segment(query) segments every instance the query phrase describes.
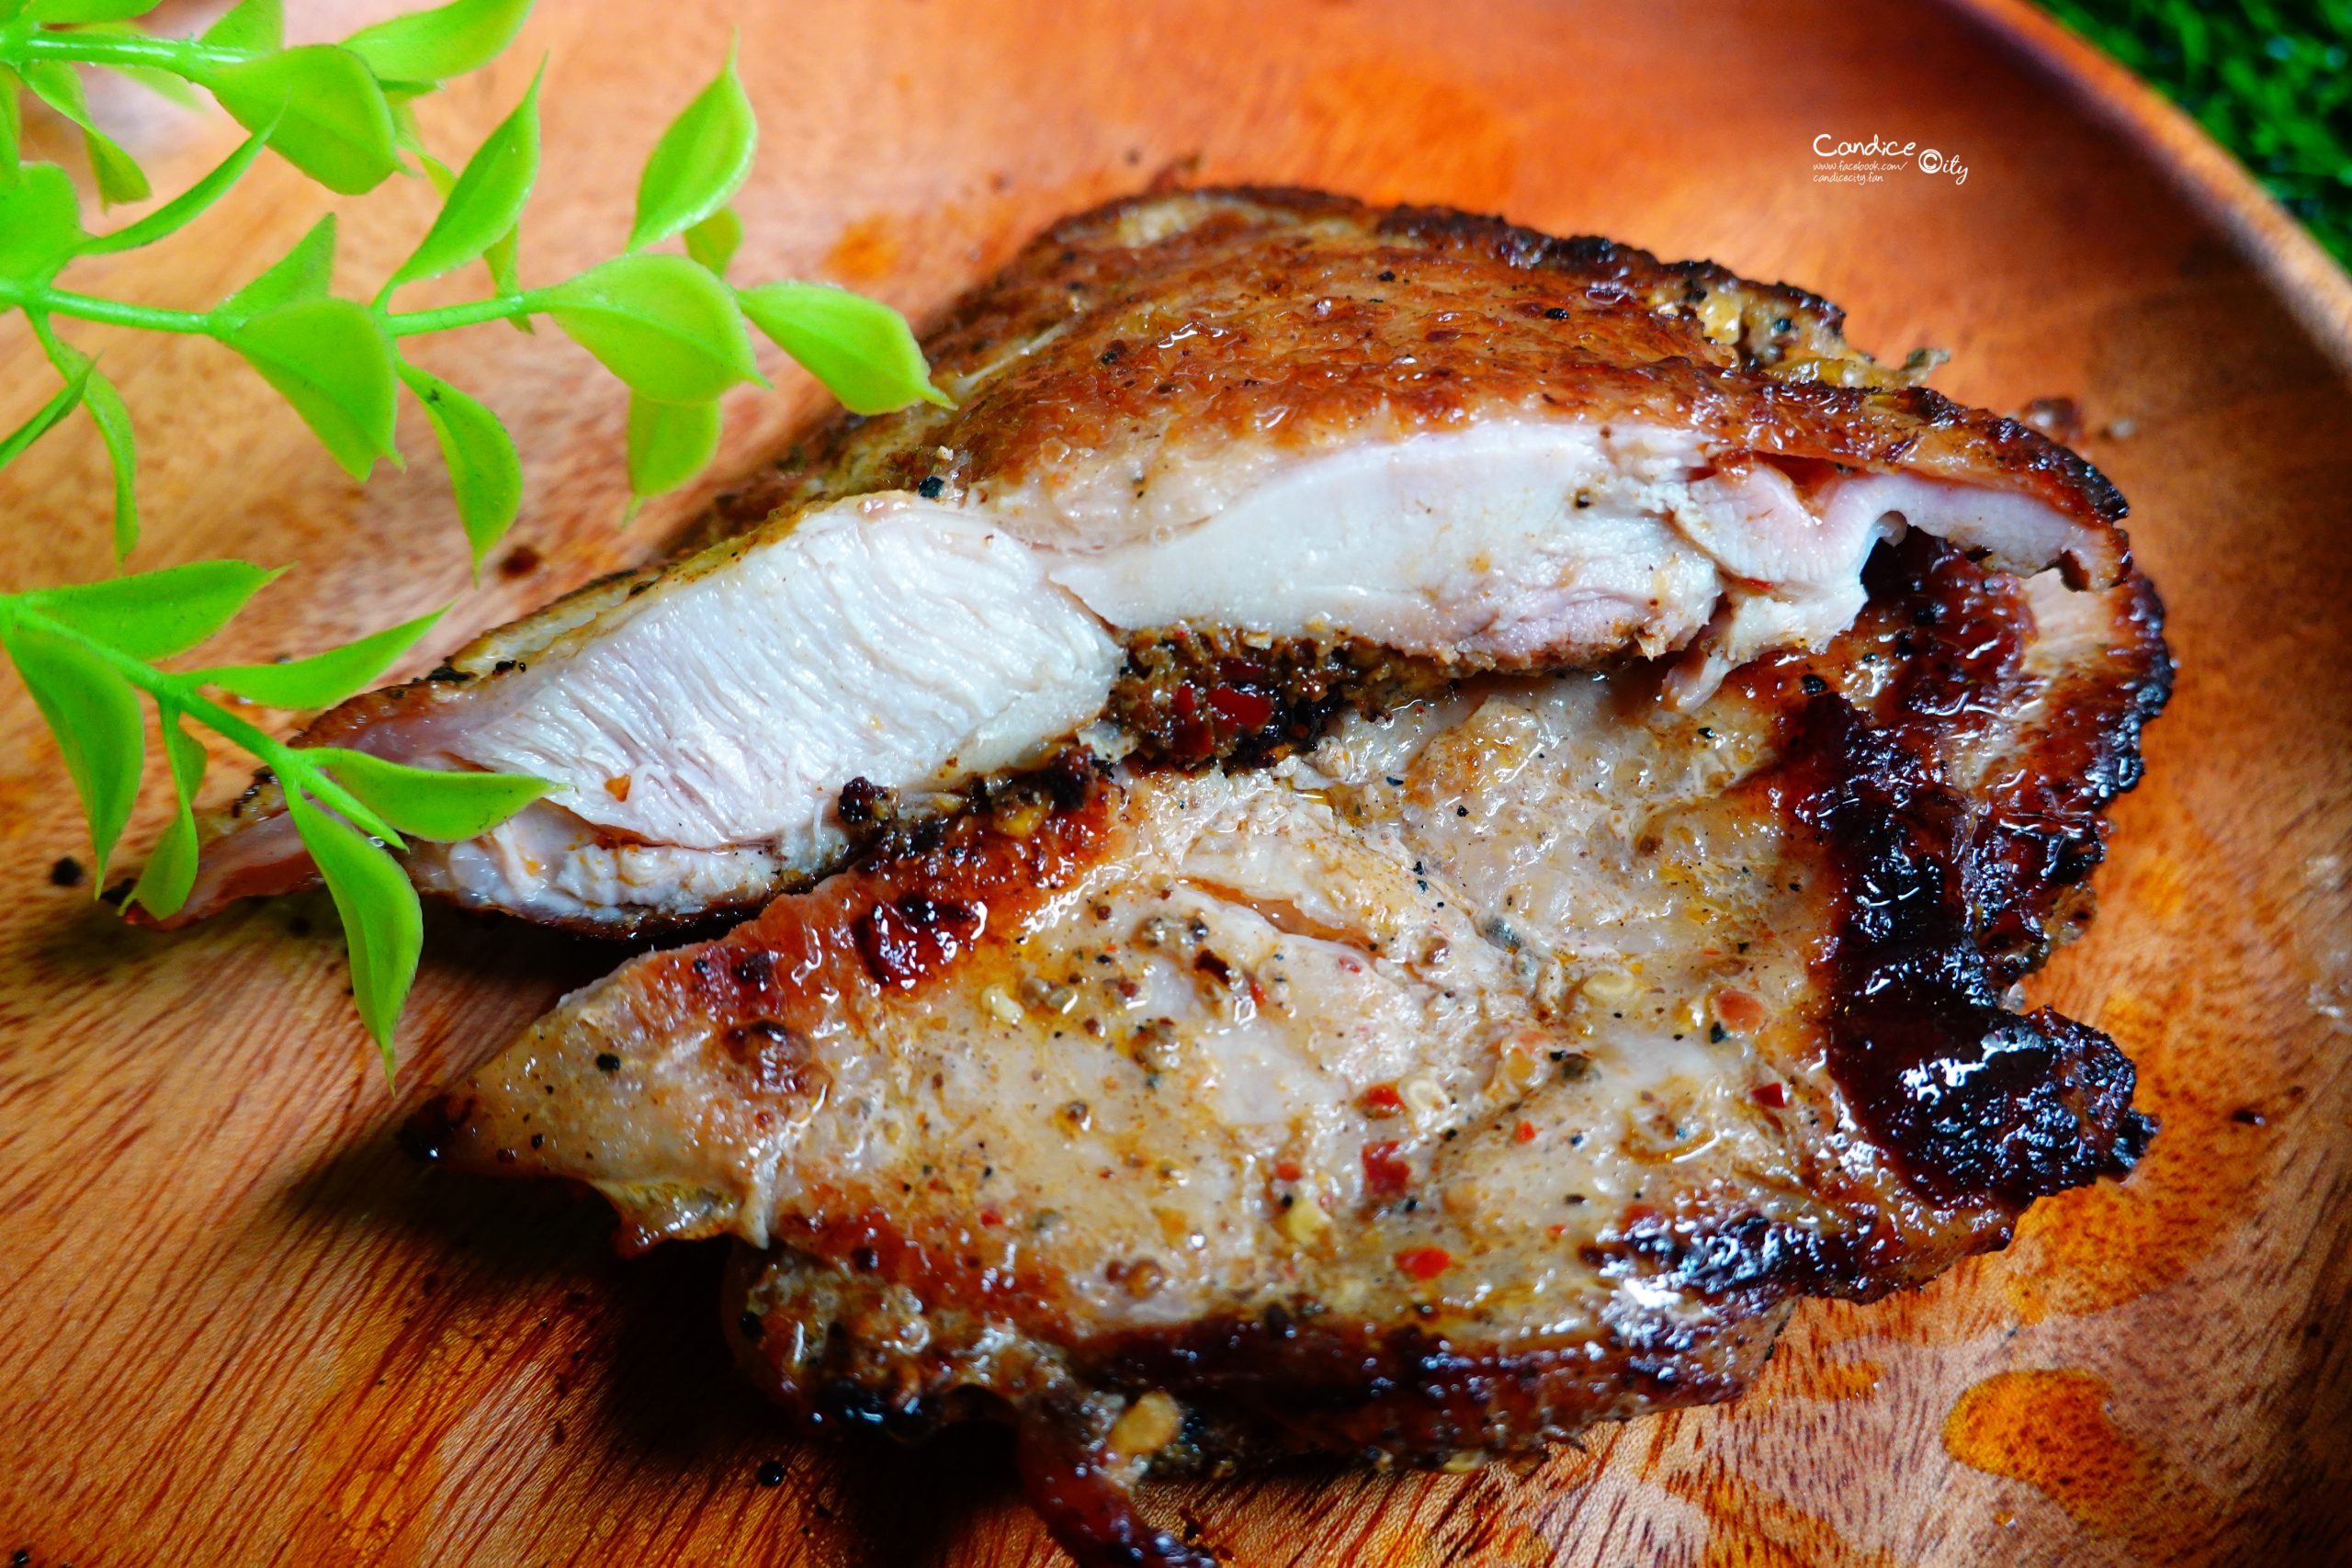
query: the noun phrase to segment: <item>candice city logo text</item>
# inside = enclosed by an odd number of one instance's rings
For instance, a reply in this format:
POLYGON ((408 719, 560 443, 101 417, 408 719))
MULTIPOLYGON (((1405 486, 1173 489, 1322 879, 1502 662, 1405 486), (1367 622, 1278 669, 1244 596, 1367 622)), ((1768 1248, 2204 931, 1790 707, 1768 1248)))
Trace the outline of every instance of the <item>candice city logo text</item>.
POLYGON ((1863 141, 1846 140, 1826 131, 1813 139, 1815 183, 1880 184, 1891 174, 1910 170, 1951 179, 1956 186, 1966 184, 1970 169, 1958 157, 1912 141, 1900 141, 1875 134, 1863 141))

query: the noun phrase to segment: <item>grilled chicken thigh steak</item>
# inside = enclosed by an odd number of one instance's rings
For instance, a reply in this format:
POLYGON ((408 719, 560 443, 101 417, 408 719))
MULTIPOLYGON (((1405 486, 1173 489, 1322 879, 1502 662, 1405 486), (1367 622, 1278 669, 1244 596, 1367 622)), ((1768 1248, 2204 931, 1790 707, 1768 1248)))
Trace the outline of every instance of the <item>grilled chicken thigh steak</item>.
MULTIPOLYGON (((837 865, 853 838, 835 799, 853 777, 918 810, 929 795, 1035 764, 1105 722, 1160 758, 1261 757, 1312 737, 1328 719, 1476 672, 1582 668, 1621 655, 1674 659, 1673 701, 1700 702, 1726 671, 1776 649, 1818 650, 1852 621, 1871 549, 1915 528, 2019 574, 2058 566, 2075 587, 2106 588, 2127 570, 2119 496, 2079 458, 2007 420, 1958 407, 1849 347, 1825 301, 1593 239, 1562 241, 1448 210, 1373 208, 1317 193, 1247 190, 1145 197, 1065 221, 963 303, 926 347, 956 406, 841 423, 759 491, 767 520, 667 566, 593 586, 471 646, 431 680, 360 697, 320 719, 309 738, 426 765, 526 772, 554 782, 548 797, 477 841, 421 848, 409 863, 419 884, 465 903, 618 934, 749 907, 837 865), (1184 710, 1188 671, 1217 669, 1243 636, 1252 652, 1184 710)), ((312 874, 274 788, 264 786, 216 825, 183 919, 312 874)))
POLYGON ((2019 1012, 2013 987, 2085 919, 2106 803, 2138 777, 2138 736, 2170 677, 2154 593, 2135 572, 2097 592, 1992 571, 1924 532, 1872 557, 1867 607, 1825 650, 1758 658, 1688 707, 1665 700, 1670 660, 1627 660, 1602 673, 1477 676, 1383 717, 1344 716, 1317 743, 1264 769, 1193 772, 1081 758, 876 842, 855 865, 711 942, 640 956, 566 1001, 411 1126, 422 1152, 471 1169, 586 1181, 621 1211, 625 1245, 729 1235, 741 1243, 725 1315, 741 1365, 813 1429, 874 1425, 910 1435, 975 1414, 1011 1418, 1034 1502, 1081 1563, 1200 1564, 1210 1552, 1140 1523, 1127 1489, 1138 1477, 1311 1450, 1417 1464, 1476 1461, 1562 1438, 1591 1422, 1735 1394, 1800 1296, 1875 1297, 2001 1243, 2033 1198, 2130 1168, 2151 1129, 2131 1108, 2132 1068, 2106 1036, 2047 1010, 2019 1012))

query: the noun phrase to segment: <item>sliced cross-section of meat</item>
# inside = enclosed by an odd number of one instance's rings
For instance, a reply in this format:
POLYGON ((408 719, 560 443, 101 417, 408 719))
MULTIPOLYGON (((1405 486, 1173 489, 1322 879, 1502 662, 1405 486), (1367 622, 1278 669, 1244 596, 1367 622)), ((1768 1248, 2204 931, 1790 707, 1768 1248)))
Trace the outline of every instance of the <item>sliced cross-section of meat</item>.
POLYGON ((1078 757, 953 816, 891 830, 854 867, 711 942, 644 955, 570 998, 411 1127, 420 1150, 464 1168, 589 1182, 620 1210, 624 1247, 726 1235, 743 1244, 724 1317, 742 1366, 815 1429, 874 1423, 909 1433, 979 1413, 1013 1420, 1033 1498, 1082 1562, 1205 1562, 1199 1550, 1140 1524, 1125 1489, 1138 1476, 1311 1449, 1410 1464, 1474 1461, 1563 1438, 1592 1421, 1735 1394, 1799 1296, 1874 1297, 2002 1242, 2033 1198, 2130 1168, 2151 1129, 2132 1109, 2132 1067, 2105 1036, 2047 1010, 2018 1011, 2011 987, 2079 923, 2109 800, 2137 778, 2138 737, 2170 677, 2154 599, 2139 577, 2086 593, 1990 572, 1917 535, 1879 553, 1861 618, 1821 653, 1758 660, 1690 710, 1660 701, 1663 662, 1566 677, 1485 676, 1379 719, 1346 716, 1315 747, 1251 773, 1112 769, 1078 757))
MULTIPOLYGON (((1251 637, 1287 668, 1387 665, 1391 682, 1241 692, 1202 712, 1168 715, 1181 760, 1298 744, 1334 713, 1474 671, 1587 668, 1622 655, 1681 655, 1672 694, 1687 705, 1762 651, 1822 648, 1859 610, 1861 566, 1876 544, 1916 527, 2002 568, 2103 587, 2127 568, 2120 497, 2084 462, 2015 423, 1956 406, 1846 345, 1835 310, 1807 295, 1593 240, 1560 240, 1445 210, 1379 209, 1306 192, 1232 191, 1142 197, 1063 222, 965 302, 927 346, 957 406, 840 423, 730 515, 772 506, 768 521, 662 568, 592 587, 462 651, 435 679, 361 697, 319 720, 309 738, 433 766, 529 772, 556 785, 546 799, 483 839, 413 856, 419 884, 466 903, 618 933, 751 905, 836 864, 850 839, 832 802, 854 777, 921 808, 926 795, 1037 761, 1107 715, 1123 721, 1167 637, 1251 637)), ((218 825, 184 919, 311 874, 277 795, 266 785, 218 825)))

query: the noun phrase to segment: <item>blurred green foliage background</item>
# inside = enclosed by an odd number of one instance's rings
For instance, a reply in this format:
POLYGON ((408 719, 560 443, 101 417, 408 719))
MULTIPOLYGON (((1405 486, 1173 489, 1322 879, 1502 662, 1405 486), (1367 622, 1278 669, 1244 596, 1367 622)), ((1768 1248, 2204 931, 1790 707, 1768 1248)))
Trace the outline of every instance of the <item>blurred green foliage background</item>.
POLYGON ((2042 0, 2047 8, 2175 100, 2244 162, 2342 263, 2352 266, 2352 0, 2245 0, 2218 4, 2189 0, 2042 0))

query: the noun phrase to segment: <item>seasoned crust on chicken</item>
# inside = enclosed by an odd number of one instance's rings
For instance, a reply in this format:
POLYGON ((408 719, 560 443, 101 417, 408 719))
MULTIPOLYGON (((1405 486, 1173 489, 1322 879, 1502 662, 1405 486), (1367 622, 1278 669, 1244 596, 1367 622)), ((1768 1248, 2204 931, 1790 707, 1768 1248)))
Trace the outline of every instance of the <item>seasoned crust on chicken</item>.
MULTIPOLYGON (((550 796, 479 840, 421 848, 409 863, 420 886, 466 903, 617 934, 746 908, 839 863, 851 838, 832 802, 852 776, 922 802, 1040 760, 1099 720, 1127 721, 1150 674, 1132 650, 1180 635, 1253 637, 1314 661, 1338 647, 1396 666, 1403 682, 1313 697, 1282 688, 1215 716, 1183 761, 1293 746, 1349 706, 1484 670, 1556 670, 1678 654, 1677 699, 1698 701, 1728 669, 1770 650, 1823 647, 1860 608, 1861 565, 1876 543, 1917 527, 1993 565, 2103 587, 2127 570, 2120 497, 2087 464, 2018 423, 1955 405, 1846 345, 1835 310, 1806 294, 1592 239, 1563 240, 1438 209, 1377 209, 1318 193, 1241 189, 1136 197, 1058 224, 958 308, 927 346, 958 407, 842 422, 726 512, 767 520, 669 565, 594 585, 464 649, 434 679, 360 697, 320 719, 307 738, 435 766, 526 771, 554 782, 550 796)), ((216 820, 184 919, 311 874, 272 785, 216 820)))
POLYGON ((2121 565, 2121 498, 2092 466, 2023 424, 1953 403, 1845 343, 1842 311, 1799 288, 1749 282, 1710 262, 1663 263, 1646 252, 1594 236, 1558 239, 1493 219, 1433 207, 1380 209, 1313 190, 1239 188, 1135 197, 1066 220, 1035 240, 926 342, 940 381, 960 405, 840 423, 792 459, 775 493, 779 506, 942 484, 1019 498, 1066 525, 1142 533, 1204 514, 1249 479, 1236 448, 1255 463, 1329 441, 1453 430, 1499 417, 1694 424, 1742 453, 1918 474, 2029 496, 2088 531, 2056 552, 2035 545, 2001 564, 2028 572, 2071 554, 2079 570, 2106 582, 2121 565))
POLYGON ((1486 677, 1383 719, 1349 718, 1302 755, 1246 775, 1063 767, 950 818, 892 830, 856 866, 712 942, 643 956, 563 1003, 411 1129, 423 1152, 478 1170, 579 1179, 613 1199, 630 1248, 681 1235, 739 1238, 726 1317, 741 1364, 814 1429, 874 1423, 911 1435, 973 1414, 1012 1419, 1032 1497, 1081 1562, 1204 1562, 1203 1552, 1139 1523, 1126 1490, 1141 1475, 1314 1449, 1407 1464, 1493 1458, 1612 1418, 1735 1394, 1799 1296, 1875 1297, 2001 1243, 2033 1198, 2130 1168, 2151 1129, 2131 1108, 2132 1066, 2102 1034, 2048 1011, 2016 1012, 2009 987, 2080 924, 2109 799, 2137 780, 2139 728, 2162 705, 2170 674, 2154 596, 2135 574, 2097 593, 2024 585, 1917 535, 1876 558, 1868 609, 1824 652, 1760 660, 1690 711, 1660 701, 1661 663, 1547 679, 1486 677))

